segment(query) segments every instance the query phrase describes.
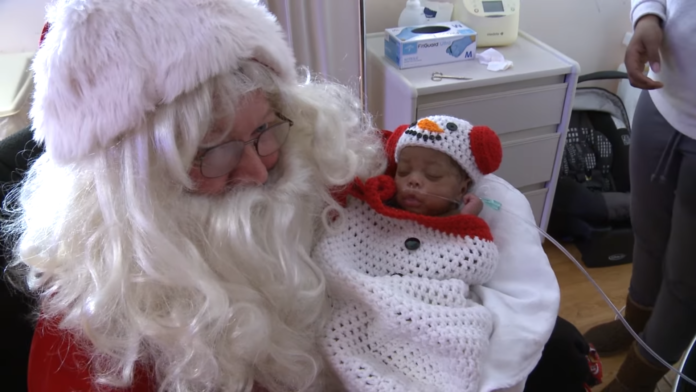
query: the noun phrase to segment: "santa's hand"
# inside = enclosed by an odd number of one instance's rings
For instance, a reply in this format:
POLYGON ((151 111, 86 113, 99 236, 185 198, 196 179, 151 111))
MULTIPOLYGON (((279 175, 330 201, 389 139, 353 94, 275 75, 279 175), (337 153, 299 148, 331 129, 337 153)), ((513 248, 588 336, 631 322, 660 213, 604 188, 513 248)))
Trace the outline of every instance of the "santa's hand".
POLYGON ((479 215, 483 208, 483 203, 480 198, 471 193, 465 195, 463 199, 463 206, 461 210, 461 214, 479 215))

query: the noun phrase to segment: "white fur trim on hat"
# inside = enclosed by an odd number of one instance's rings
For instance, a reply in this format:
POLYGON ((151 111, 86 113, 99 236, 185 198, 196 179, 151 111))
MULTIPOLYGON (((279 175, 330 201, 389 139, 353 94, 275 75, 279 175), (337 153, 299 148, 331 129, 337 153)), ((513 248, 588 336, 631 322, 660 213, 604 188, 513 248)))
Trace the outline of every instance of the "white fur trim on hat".
POLYGON ((502 159, 502 148, 499 138, 490 128, 482 126, 473 126, 467 121, 452 116, 429 116, 418 121, 407 128, 398 137, 394 158, 397 163, 401 150, 408 146, 415 146, 435 149, 450 156, 464 169, 475 183, 484 175, 489 174, 498 169, 502 159))
POLYGON ((276 19, 265 7, 252 0, 57 0, 48 10, 49 30, 34 60, 35 95, 31 112, 36 140, 45 142, 47 153, 56 161, 70 161, 113 144, 117 138, 142 123, 148 112, 154 111, 157 105, 170 103, 178 96, 193 89, 213 76, 236 69, 240 60, 255 59, 271 68, 286 81, 293 82, 296 77, 294 56, 276 19))

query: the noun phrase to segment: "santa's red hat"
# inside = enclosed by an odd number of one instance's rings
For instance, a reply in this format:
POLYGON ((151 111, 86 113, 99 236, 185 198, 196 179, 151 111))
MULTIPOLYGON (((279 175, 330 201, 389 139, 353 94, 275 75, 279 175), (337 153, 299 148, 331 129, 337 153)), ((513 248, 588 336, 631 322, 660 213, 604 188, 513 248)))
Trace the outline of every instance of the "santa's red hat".
POLYGON ((211 77, 238 69, 241 60, 255 60, 269 67, 288 83, 296 82, 295 59, 277 19, 256 0, 60 0, 49 5, 42 41, 33 63, 35 89, 33 105, 30 112, 37 140, 45 143, 47 154, 57 161, 68 162, 114 144, 126 133, 139 127, 157 106, 171 103, 179 96, 194 89, 211 77))
POLYGON ((387 152, 396 163, 402 149, 408 146, 415 146, 435 149, 448 155, 456 161, 464 169, 475 183, 484 175, 495 172, 499 167, 502 160, 502 147, 499 138, 496 133, 486 126, 473 126, 467 121, 452 116, 429 116, 418 121, 409 126, 403 126, 394 131, 387 143, 387 152))

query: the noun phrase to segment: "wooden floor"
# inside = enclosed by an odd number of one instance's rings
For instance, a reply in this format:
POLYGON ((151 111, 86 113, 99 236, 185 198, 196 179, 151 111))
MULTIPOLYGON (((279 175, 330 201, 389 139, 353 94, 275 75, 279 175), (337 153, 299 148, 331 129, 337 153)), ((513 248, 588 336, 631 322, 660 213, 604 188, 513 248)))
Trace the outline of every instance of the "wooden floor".
MULTIPOLYGON (((614 319, 614 314, 609 307, 582 272, 559 250, 548 241, 543 245, 558 279, 561 290, 561 299, 560 316, 571 322, 583 333, 593 326, 614 319)), ((620 266, 588 269, 589 273, 611 299, 615 306, 620 309, 624 306, 631 273, 631 264, 620 266)), ((602 358, 604 373, 604 381, 602 385, 596 387, 593 391, 601 391, 614 377, 625 356, 621 355, 614 357, 602 358)), ((670 380, 664 380, 655 391, 666 392, 671 391, 670 380)), ((574 257, 581 261, 580 252, 573 246, 569 244, 564 244, 574 257)))

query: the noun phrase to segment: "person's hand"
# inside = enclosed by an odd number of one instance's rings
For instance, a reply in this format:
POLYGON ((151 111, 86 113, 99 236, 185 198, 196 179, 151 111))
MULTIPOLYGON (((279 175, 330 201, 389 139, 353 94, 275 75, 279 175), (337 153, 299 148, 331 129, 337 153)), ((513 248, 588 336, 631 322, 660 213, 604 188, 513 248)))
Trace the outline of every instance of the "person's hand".
POLYGON ((463 199, 463 206, 460 213, 467 215, 469 214, 474 215, 479 215, 483 208, 483 202, 476 196, 472 194, 466 194, 463 199))
POLYGON ((645 64, 647 61, 654 73, 660 72, 660 57, 659 50, 661 46, 663 38, 663 32, 660 18, 654 15, 646 15, 639 19, 635 27, 633 36, 626 51, 625 58, 625 64, 630 83, 633 86, 640 89, 648 90, 657 89, 663 87, 662 83, 652 80, 644 74, 645 64))

